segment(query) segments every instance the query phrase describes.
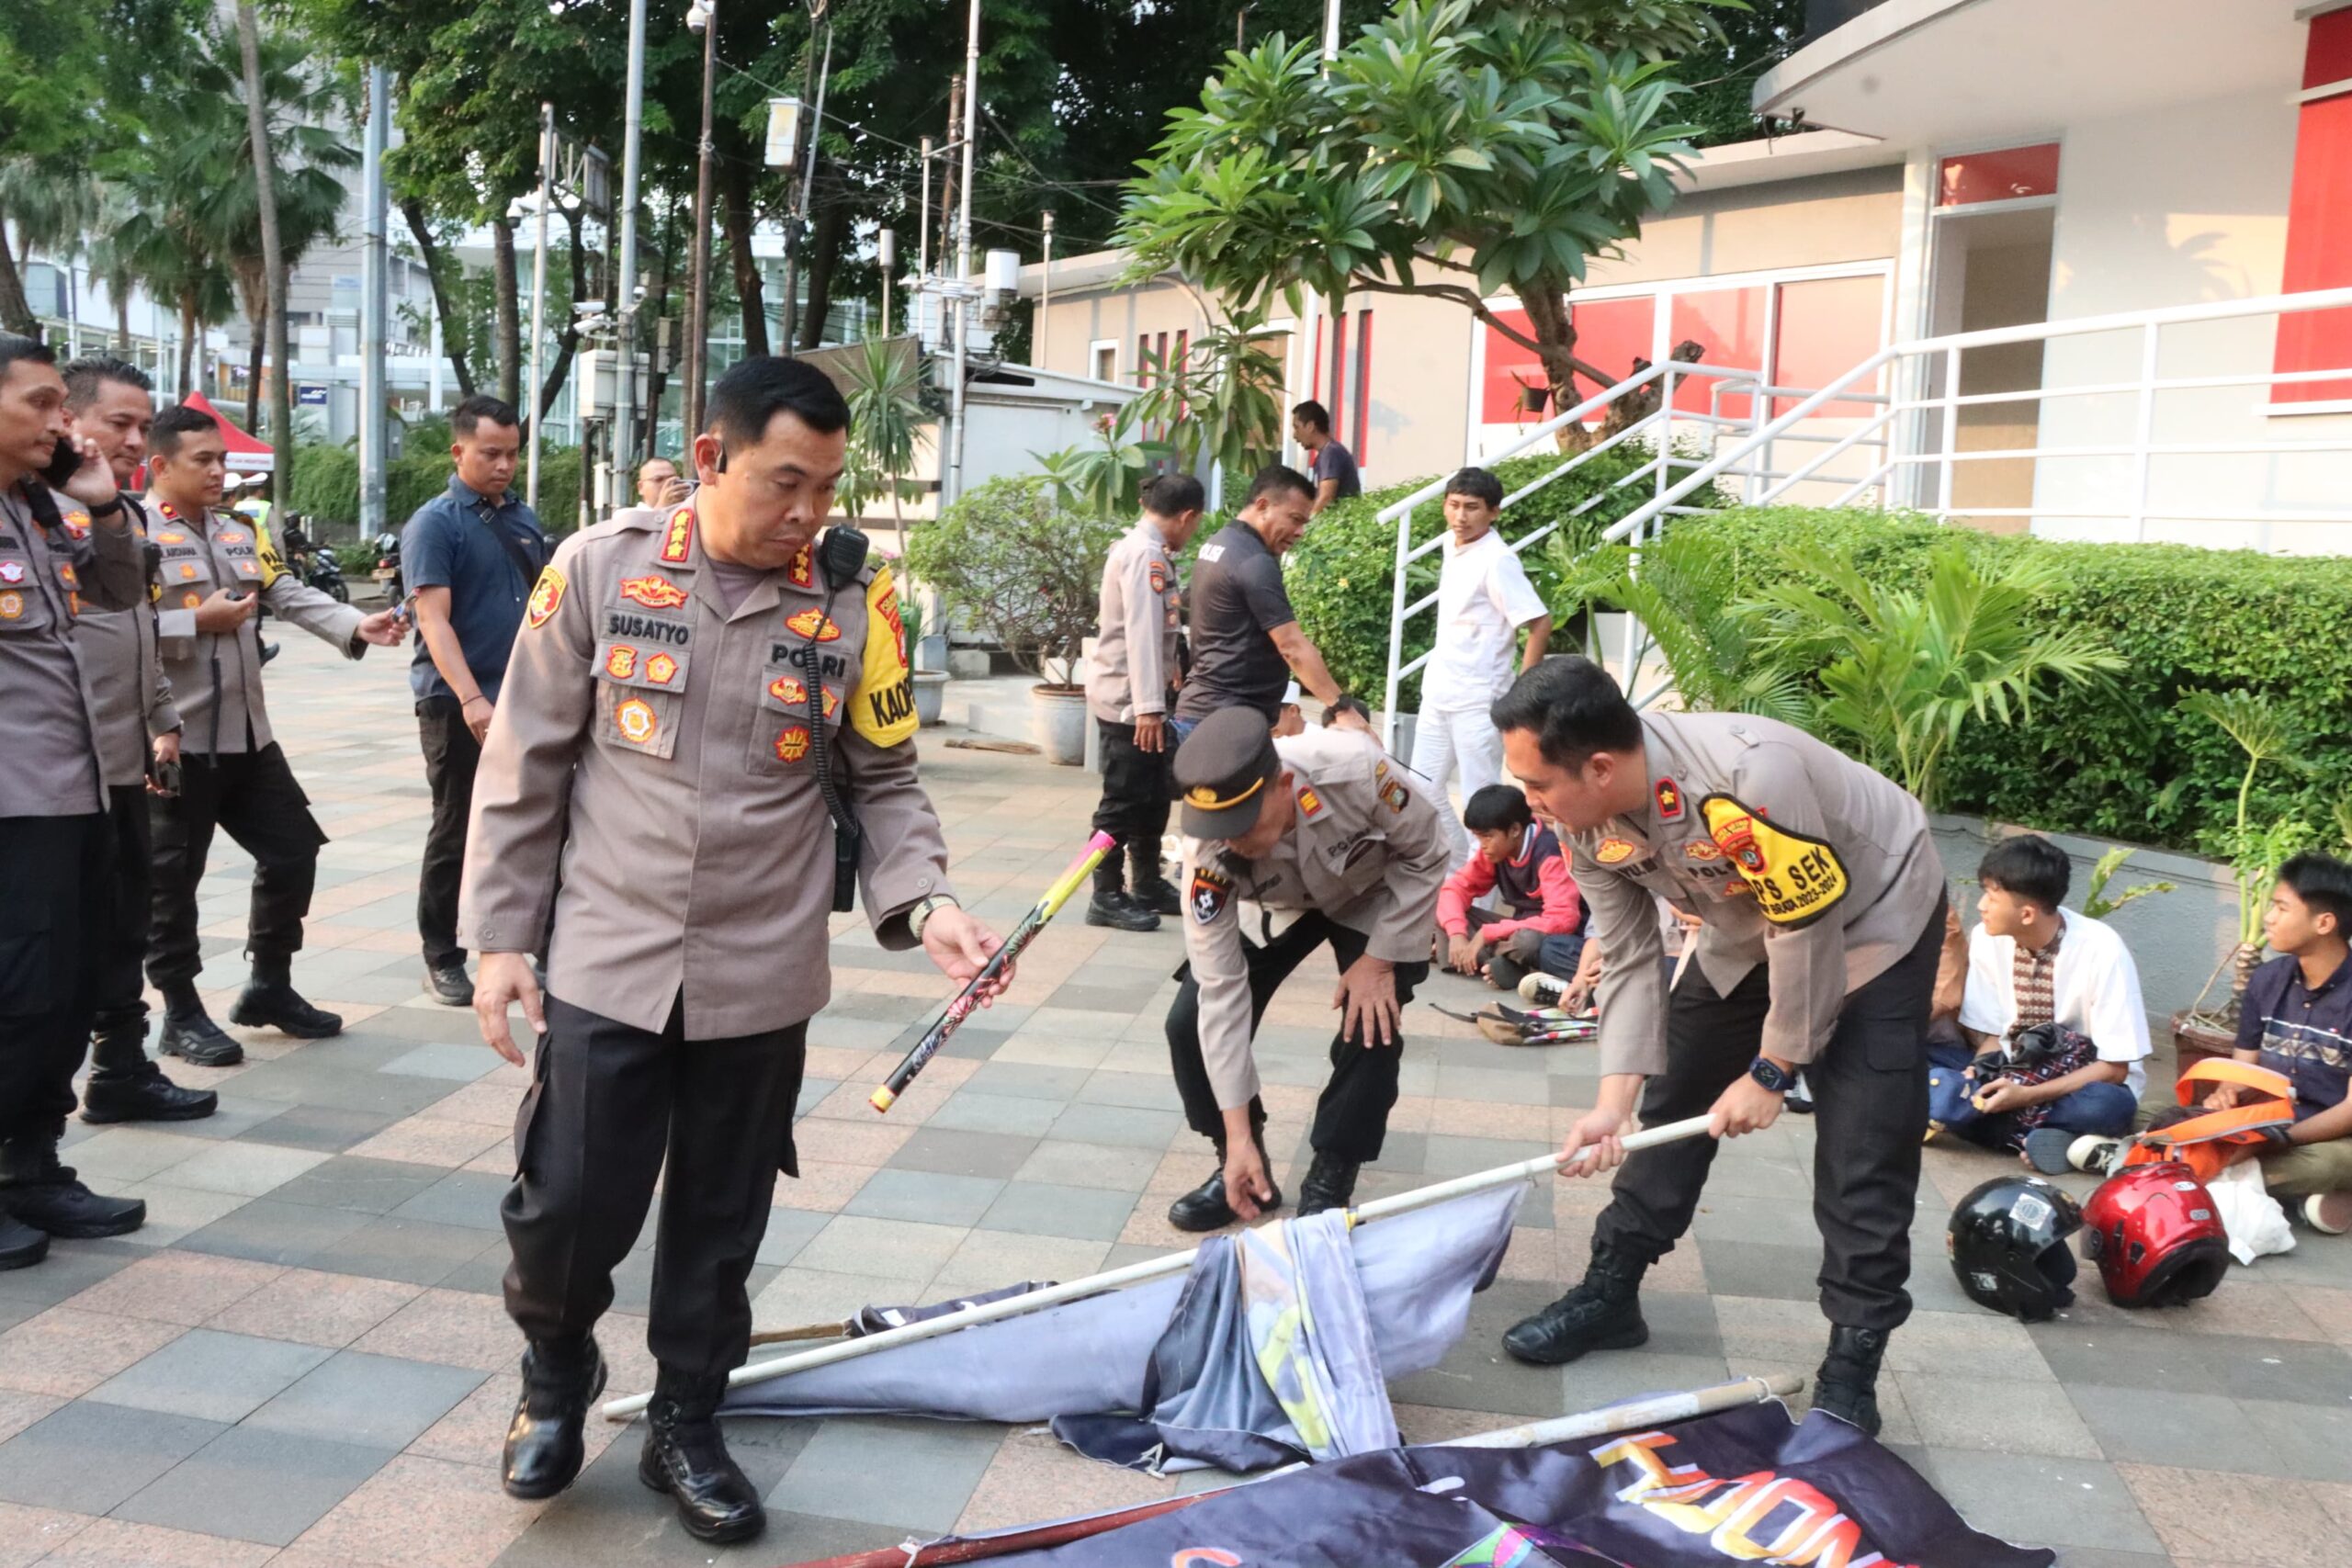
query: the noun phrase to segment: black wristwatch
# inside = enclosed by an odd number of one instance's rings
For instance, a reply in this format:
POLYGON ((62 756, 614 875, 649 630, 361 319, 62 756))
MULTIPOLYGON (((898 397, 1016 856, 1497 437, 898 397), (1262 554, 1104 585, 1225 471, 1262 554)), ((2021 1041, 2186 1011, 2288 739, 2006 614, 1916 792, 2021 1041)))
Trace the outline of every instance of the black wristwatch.
POLYGON ((1755 1081, 1771 1092, 1784 1094, 1794 1087, 1795 1076, 1792 1072, 1785 1071, 1767 1057, 1758 1055, 1751 1064, 1747 1073, 1755 1081))

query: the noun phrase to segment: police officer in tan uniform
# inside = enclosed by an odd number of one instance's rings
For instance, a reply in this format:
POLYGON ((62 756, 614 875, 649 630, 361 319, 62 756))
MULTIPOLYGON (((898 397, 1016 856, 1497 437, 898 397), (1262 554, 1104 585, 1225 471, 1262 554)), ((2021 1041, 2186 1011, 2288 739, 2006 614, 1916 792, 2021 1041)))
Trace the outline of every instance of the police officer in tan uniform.
POLYGON ((1398 1088, 1402 1008, 1428 974, 1438 896, 1450 864, 1443 822, 1419 781, 1356 734, 1317 729, 1276 739, 1255 706, 1228 706, 1206 716, 1179 748, 1174 767, 1182 804, 1186 964, 1164 1029, 1189 1125, 1216 1145, 1219 1168, 1170 1208, 1171 1224, 1204 1231, 1280 1206, 1261 1134, 1265 1118, 1251 1044, 1258 1023, 1281 984, 1315 948, 1329 942, 1340 976, 1333 1005, 1343 1016, 1330 1045, 1331 1070, 1309 1134, 1314 1156, 1298 1198, 1302 1215, 1349 1203, 1362 1163, 1378 1158, 1398 1088))
POLYGON ((231 1009, 231 1022, 309 1038, 329 1037, 342 1029, 341 1018, 312 1006, 293 988, 290 971, 314 888, 318 851, 327 840, 273 735, 263 698, 260 648, 253 613, 258 604, 356 660, 368 645, 396 646, 402 635, 394 609, 365 615, 288 574, 258 523, 218 509, 225 476, 225 436, 212 417, 182 404, 161 414, 150 432, 150 499, 163 587, 158 620, 163 658, 184 726, 180 792, 150 797, 155 858, 148 972, 166 1005, 159 1050, 205 1066, 234 1064, 243 1050, 207 1015, 194 985, 202 964, 196 897, 217 826, 255 859, 246 950, 252 964, 250 981, 231 1009))
POLYGON ((1198 528, 1205 496, 1200 481, 1190 475, 1163 473, 1143 486, 1141 520, 1112 548, 1104 566, 1096 639, 1088 658, 1087 696, 1099 735, 1102 791, 1092 827, 1114 837, 1119 847, 1097 867, 1086 923, 1137 931, 1157 930, 1159 916, 1181 913, 1179 896, 1161 872, 1160 853, 1172 794, 1169 766, 1175 744, 1164 720, 1176 675, 1181 591, 1171 555, 1183 549, 1198 528), (1132 891, 1123 874, 1121 853, 1132 870, 1132 891))
POLYGON ((144 602, 143 561, 111 473, 94 446, 71 434, 64 386, 49 349, 28 338, 0 333, 0 707, 7 730, 0 750, 0 1271, 35 1264, 46 1255, 50 1238, 119 1235, 143 1224, 144 1201, 96 1196, 58 1157, 66 1117, 75 1105, 73 1082, 89 1037, 97 978, 112 924, 113 856, 85 648, 72 630, 85 606, 126 611, 144 602))
POLYGON ((893 578, 848 527, 819 537, 842 464, 848 409, 829 379, 803 361, 756 355, 719 378, 692 453, 702 488, 673 510, 628 510, 565 541, 534 589, 476 777, 460 903, 460 940, 481 954, 475 1006, 486 1041, 518 1065, 506 1011, 516 999, 540 1036, 517 1133, 518 1177, 502 1209, 513 1255, 505 1303, 529 1341, 503 1472, 511 1495, 547 1497, 571 1483, 582 1461, 582 1428, 605 1371, 593 1333, 664 1171, 648 1340, 660 1369, 639 1472, 703 1540, 747 1540, 763 1526, 760 1497, 726 1452, 715 1416, 728 1372, 746 1359, 752 1318, 746 1287, 779 1170, 797 1173, 791 1117, 801 1083, 808 1021, 829 1000, 829 918, 862 886, 866 915, 886 949, 922 948, 951 978, 970 979, 999 943, 952 900, 941 827, 918 778, 910 683, 893 578), (548 942, 544 999, 526 955, 548 942))
MULTIPOLYGON (((148 1011, 141 976, 150 926, 152 836, 147 795, 159 769, 178 769, 182 724, 161 661, 154 605, 143 603, 121 613, 85 610, 75 625, 99 725, 100 761, 116 843, 115 928, 99 980, 90 1075, 83 1097, 83 1118, 93 1122, 200 1119, 218 1108, 215 1090, 186 1089, 168 1080, 146 1051, 148 1011)), ((154 415, 152 383, 143 371, 119 359, 94 355, 62 367, 75 434, 97 446, 119 485, 127 485, 141 464, 154 415)), ((124 509, 151 564, 156 556, 140 500, 125 495, 124 509)), ((150 576, 150 595, 160 596, 160 585, 150 576)))
POLYGON ((1919 802, 1889 780, 1790 726, 1741 714, 1637 714, 1608 674, 1585 658, 1556 658, 1524 674, 1492 709, 1510 770, 1561 829, 1606 962, 1600 986, 1600 1102, 1571 1132, 1566 1146, 1594 1150, 1567 1168, 1575 1176, 1617 1167, 1611 1203, 1596 1223, 1590 1268, 1577 1289, 1505 1335, 1505 1348, 1520 1359, 1549 1365, 1647 1339, 1635 1292, 1644 1272, 1688 1230, 1720 1138, 1770 1127, 1802 1067, 1816 1109, 1813 1211, 1824 1240, 1820 1303, 1832 1328, 1813 1404, 1876 1433, 1875 1380, 1889 1334, 1908 1317, 1909 1241, 1928 1110, 1927 1024, 1945 923, 1946 880, 1919 802), (1619 1144, 1638 1100, 1645 1126, 1709 1114, 1713 1134, 1625 1155, 1619 1144), (1699 920, 1692 952, 1668 995, 1656 898, 1699 920))

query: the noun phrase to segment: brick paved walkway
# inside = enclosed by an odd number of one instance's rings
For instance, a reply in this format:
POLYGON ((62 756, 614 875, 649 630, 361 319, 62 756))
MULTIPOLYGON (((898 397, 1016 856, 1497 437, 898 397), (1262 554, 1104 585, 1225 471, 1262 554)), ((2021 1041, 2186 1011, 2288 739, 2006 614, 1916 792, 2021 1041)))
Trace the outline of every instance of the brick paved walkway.
MULTIPOLYGON (((146 1197, 150 1225, 126 1241, 58 1245, 46 1264, 0 1280, 0 1563, 378 1568, 709 1562, 633 1475, 637 1436, 597 1422, 582 1482, 551 1504, 518 1505, 501 1495, 494 1472, 520 1346, 496 1298, 504 1249, 495 1216, 523 1077, 478 1044, 470 1016, 424 1000, 412 917, 416 859, 428 807, 400 660, 373 655, 355 670, 295 631, 269 674, 279 730, 331 835, 299 985, 350 1021, 344 1037, 306 1045, 264 1034, 239 1069, 174 1074, 221 1090, 220 1115, 169 1130, 76 1128, 70 1157, 104 1190, 146 1197)), ((1892 1342, 1887 1436, 1982 1528, 2063 1548, 2068 1568, 2343 1564, 2352 1551, 2352 1243, 2309 1235, 2190 1310, 2130 1316, 2098 1301, 2030 1330, 1967 1304, 1942 1261, 1946 1204, 2000 1167, 1991 1156, 1931 1149, 1916 1231, 1917 1315, 1892 1342)), ((883 953, 847 919, 834 942, 835 1004, 813 1024, 799 1183, 783 1185, 753 1284, 763 1327, 839 1317, 854 1307, 1032 1278, 1068 1278, 1181 1246, 1161 1213, 1207 1166, 1175 1110, 1159 1033, 1180 941, 1091 930, 1071 913, 1025 959, 1015 998, 967 1027, 887 1121, 864 1098, 943 987, 921 959, 883 953)), ((1498 1331, 1579 1272, 1600 1190, 1562 1185, 1530 1197, 1505 1269, 1445 1364, 1394 1389, 1406 1436, 1423 1440, 1744 1372, 1812 1370, 1825 1334, 1812 1298, 1819 1248, 1805 1205, 1810 1125, 1792 1118, 1724 1152, 1693 1237, 1652 1275, 1649 1348, 1541 1372, 1501 1358, 1498 1331)), ((1143 1499, 1174 1486, 1076 1460, 1035 1433, 870 1419, 731 1422, 734 1450, 771 1498, 771 1532, 729 1561, 774 1562, 1143 1499)), ((1506 1052, 1417 1008, 1389 1152, 1364 1190, 1387 1191, 1544 1152, 1592 1090, 1590 1051, 1506 1052)), ((1027 760, 931 744, 925 761, 967 898, 1003 929, 1071 854, 1091 800, 1091 777, 1027 760)), ((1304 1169, 1303 1122, 1322 1072, 1329 975, 1310 964, 1275 1003, 1261 1047, 1288 1188, 1304 1169)), ((204 887, 209 982, 223 1010, 239 971, 247 863, 224 843, 204 887)), ((619 1393, 650 1384, 641 1329, 650 1237, 626 1267, 603 1338, 619 1393)), ((1430 993, 1458 1008, 1476 999, 1467 981, 1443 980, 1430 993)))

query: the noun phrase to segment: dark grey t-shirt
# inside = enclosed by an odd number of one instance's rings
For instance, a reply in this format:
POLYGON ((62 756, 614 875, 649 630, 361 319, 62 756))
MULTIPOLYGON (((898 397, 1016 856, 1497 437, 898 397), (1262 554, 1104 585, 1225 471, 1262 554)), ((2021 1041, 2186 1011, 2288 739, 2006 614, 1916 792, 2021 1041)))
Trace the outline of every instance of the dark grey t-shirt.
POLYGON ((1289 667, 1267 634, 1297 619, 1287 598, 1280 561, 1248 524, 1237 521, 1226 526, 1201 548, 1191 579, 1190 637, 1193 666, 1179 697, 1174 717, 1196 721, 1221 708, 1243 704, 1259 708, 1272 724, 1291 677, 1289 667))
POLYGON ((1322 481, 1337 479, 1339 486, 1334 499, 1343 501, 1362 494, 1361 478, 1356 461, 1347 448, 1334 440, 1326 443, 1316 454, 1313 459, 1311 476, 1319 491, 1322 481))

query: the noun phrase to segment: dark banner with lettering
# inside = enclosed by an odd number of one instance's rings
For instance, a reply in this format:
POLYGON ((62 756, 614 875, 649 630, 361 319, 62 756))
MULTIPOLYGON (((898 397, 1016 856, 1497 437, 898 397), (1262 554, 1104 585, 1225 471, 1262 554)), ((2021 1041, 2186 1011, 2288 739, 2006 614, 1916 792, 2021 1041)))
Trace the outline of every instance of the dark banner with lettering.
POLYGON ((1532 1450, 1419 1447, 1361 1456, 1233 1490, 1189 1507, 1056 1548, 995 1559, 1023 1568, 1710 1568, 1762 1563, 1804 1568, 2052 1568, 2053 1552, 2017 1548, 1972 1529, 1915 1470, 1853 1427, 1820 1416, 1792 1425, 1781 1406, 1769 1403, 1659 1428, 1532 1450))

